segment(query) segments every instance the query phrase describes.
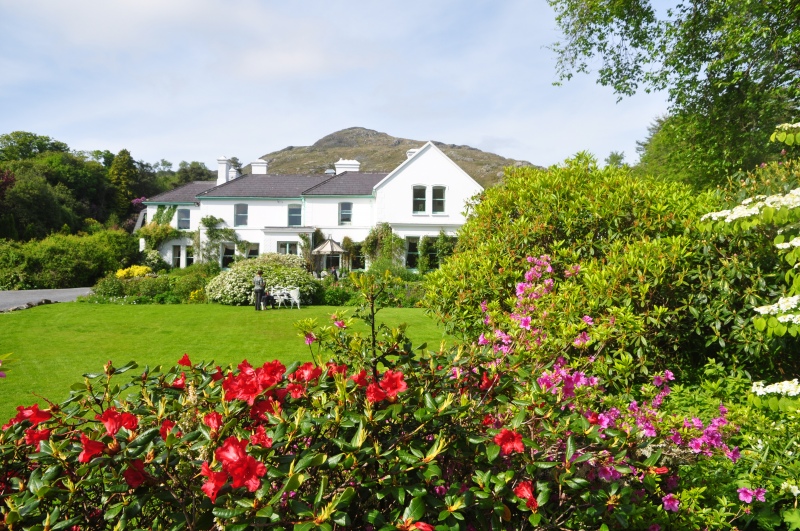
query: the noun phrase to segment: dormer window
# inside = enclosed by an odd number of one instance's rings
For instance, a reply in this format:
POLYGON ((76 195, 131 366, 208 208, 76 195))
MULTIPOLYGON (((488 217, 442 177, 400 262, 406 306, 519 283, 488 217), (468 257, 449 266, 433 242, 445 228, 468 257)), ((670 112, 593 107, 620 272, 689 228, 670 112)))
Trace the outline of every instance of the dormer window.
POLYGON ((441 186, 434 186, 432 189, 432 213, 437 214, 441 214, 445 212, 445 187, 441 186))
POLYGON ((414 186, 413 191, 412 212, 416 214, 419 213, 424 213, 427 211, 426 200, 426 186, 414 186))
POLYGON ((248 222, 248 204, 235 204, 234 207, 235 208, 234 225, 236 227, 243 226, 247 226, 248 222))

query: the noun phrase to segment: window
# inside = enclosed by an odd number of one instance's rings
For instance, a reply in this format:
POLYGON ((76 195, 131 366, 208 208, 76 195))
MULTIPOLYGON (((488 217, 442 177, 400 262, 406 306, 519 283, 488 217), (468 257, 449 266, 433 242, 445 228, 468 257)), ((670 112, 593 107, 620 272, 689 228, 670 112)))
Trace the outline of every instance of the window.
POLYGON ((228 268, 235 260, 235 246, 232 244, 224 244, 223 254, 222 259, 221 267, 228 268))
POLYGON ((178 224, 177 228, 181 230, 188 230, 190 227, 190 209, 178 209, 177 213, 178 215, 178 224))
POLYGON ((340 202, 339 205, 339 225, 350 225, 352 221, 352 202, 340 202))
POLYGON ((418 249, 419 237, 408 237, 406 240, 406 268, 416 268, 418 264, 418 249))
POLYGON ((287 254, 298 255, 298 246, 297 242, 277 242, 277 252, 280 254, 287 254))
POLYGON ((187 267, 193 264, 194 262, 194 258, 193 247, 191 246, 187 246, 186 249, 186 265, 187 267))
MULTIPOLYGON (((302 212, 301 205, 288 205, 288 226, 301 226, 302 222, 302 212)), ((296 254, 295 252, 291 254, 296 254)))
POLYGON ((350 267, 354 270, 360 270, 365 269, 366 259, 361 244, 355 244, 351 252, 351 263, 350 267))
POLYGON ((248 204, 234 204, 235 211, 234 222, 234 226, 247 226, 248 222, 248 204))
POLYGON ((445 213, 445 187, 441 186, 434 186, 432 189, 432 213, 445 213))
POLYGON ((257 244, 253 244, 249 247, 248 251, 247 256, 248 259, 253 258, 257 258, 259 255, 259 245, 257 244))
POLYGON ((180 268, 181 256, 181 245, 172 245, 172 268, 180 268))
POLYGON ((413 205, 412 209, 413 213, 425 213, 427 209, 426 208, 426 187, 422 186, 413 186, 413 205))

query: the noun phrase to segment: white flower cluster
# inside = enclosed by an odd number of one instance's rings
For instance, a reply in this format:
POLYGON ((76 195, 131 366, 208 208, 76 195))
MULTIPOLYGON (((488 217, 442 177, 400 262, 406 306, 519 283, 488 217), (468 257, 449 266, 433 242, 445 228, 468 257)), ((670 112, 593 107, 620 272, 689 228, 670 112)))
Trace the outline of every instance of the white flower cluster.
POLYGON ((781 249, 788 249, 794 247, 800 247, 800 237, 796 237, 791 240, 791 241, 778 244, 775 245, 776 248, 781 249))
POLYGON ((797 498, 800 493, 800 488, 795 483, 787 481, 783 481, 780 488, 782 492, 789 492, 797 498))
POLYGON ((792 124, 786 123, 777 125, 775 129, 787 131, 796 129, 800 129, 800 122, 792 124))
POLYGON ((795 309, 800 301, 800 296, 793 296, 789 297, 781 297, 776 304, 763 306, 755 308, 756 312, 763 315, 774 315, 783 314, 795 309))
POLYGON ((783 195, 779 194, 768 196, 759 196, 745 200, 738 206, 732 209, 709 213, 701 217, 701 220, 710 219, 715 221, 721 219, 727 222, 731 222, 741 218, 747 218, 759 214, 762 208, 767 207, 771 207, 777 209, 784 207, 791 209, 800 207, 800 187, 783 195))
POLYGON ((800 314, 785 314, 777 317, 777 320, 782 323, 789 323, 797 325, 800 325, 800 314))
POLYGON ((797 396, 800 392, 800 385, 797 379, 794 379, 790 381, 785 381, 765 386, 763 382, 754 382, 750 391, 758 396, 762 396, 768 394, 779 394, 787 396, 797 396))

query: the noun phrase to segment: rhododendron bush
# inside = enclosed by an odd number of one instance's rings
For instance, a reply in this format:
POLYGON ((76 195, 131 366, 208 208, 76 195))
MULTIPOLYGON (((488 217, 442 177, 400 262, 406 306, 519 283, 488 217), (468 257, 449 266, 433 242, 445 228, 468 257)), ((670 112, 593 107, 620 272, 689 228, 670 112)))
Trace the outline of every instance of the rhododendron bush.
MULTIPOLYGON (((708 510, 696 488, 682 484, 681 466, 713 458, 734 463, 740 451, 727 440, 735 430, 722 406, 708 417, 665 412, 673 376, 668 370, 654 375, 650 382, 621 394, 610 393, 605 378, 594 371, 597 360, 586 355, 604 325, 601 319, 587 315, 574 325, 575 336, 554 338, 542 332, 540 300, 557 287, 546 256, 530 260, 525 285, 519 287, 515 311, 504 315, 485 308, 486 331, 477 342, 435 352, 412 347, 403 330, 376 325, 375 316, 388 279, 361 277, 369 334, 353 333, 348 319, 335 314, 327 324, 300 323, 299 327, 313 361, 285 366, 279 361, 247 362, 226 369, 184 355, 173 367, 137 369, 134 363, 88 375, 62 405, 21 407, 0 433, 0 514, 10 529, 184 528, 189 529, 495 529, 698 528, 711 521, 728 523, 738 516, 735 510, 708 510), (560 341, 563 356, 547 360, 532 355, 546 341, 560 341)), ((756 504, 763 494, 750 486, 756 504)))

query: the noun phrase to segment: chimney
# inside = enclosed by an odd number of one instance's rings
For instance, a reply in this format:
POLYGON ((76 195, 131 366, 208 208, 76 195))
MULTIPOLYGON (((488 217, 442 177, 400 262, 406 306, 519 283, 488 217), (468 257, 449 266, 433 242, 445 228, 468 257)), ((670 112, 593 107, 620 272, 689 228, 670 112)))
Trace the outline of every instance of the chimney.
POLYGON ((259 159, 258 160, 251 162, 251 174, 258 175, 267 175, 268 163, 269 162, 259 159))
POLYGON ((412 158, 419 150, 420 149, 409 149, 406 154, 408 159, 412 158))
POLYGON ((228 171, 228 181, 234 180, 235 179, 240 176, 239 172, 235 167, 231 167, 228 171))
POLYGON ((340 160, 334 164, 335 168, 336 175, 343 173, 348 171, 359 172, 360 168, 360 163, 356 160, 345 160, 340 158, 340 160))
POLYGON ((224 184, 230 180, 229 177, 230 171, 232 168, 230 161, 225 155, 218 157, 218 167, 217 186, 224 184))

